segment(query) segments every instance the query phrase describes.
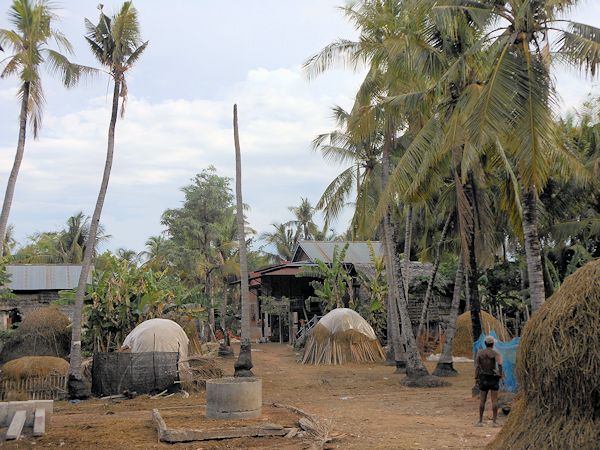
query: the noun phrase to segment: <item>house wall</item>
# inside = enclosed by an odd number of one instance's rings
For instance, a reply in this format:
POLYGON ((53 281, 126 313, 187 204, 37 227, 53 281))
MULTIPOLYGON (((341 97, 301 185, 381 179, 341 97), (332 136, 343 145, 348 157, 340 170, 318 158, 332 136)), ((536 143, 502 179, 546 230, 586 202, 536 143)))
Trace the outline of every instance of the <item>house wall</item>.
MULTIPOLYGON (((50 291, 28 292, 26 293, 17 291, 12 293, 17 297, 10 299, 0 299, 0 306, 4 309, 17 309, 20 315, 22 321, 32 310, 50 306, 53 301, 59 299, 58 291, 50 291)), ((73 317, 73 305, 58 305, 59 310, 71 320, 73 317)))

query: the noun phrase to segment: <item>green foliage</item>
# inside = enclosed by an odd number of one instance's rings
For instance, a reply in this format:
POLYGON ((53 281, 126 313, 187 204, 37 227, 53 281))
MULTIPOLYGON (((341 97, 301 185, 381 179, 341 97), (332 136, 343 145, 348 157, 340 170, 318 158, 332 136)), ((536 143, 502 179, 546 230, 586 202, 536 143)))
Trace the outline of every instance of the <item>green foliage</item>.
POLYGON ((29 97, 27 112, 30 125, 36 138, 42 122, 42 110, 45 102, 41 79, 40 66, 44 65, 50 73, 58 74, 66 87, 71 87, 77 84, 81 76, 93 72, 93 69, 71 63, 64 55, 49 47, 50 42, 55 42, 59 50, 72 54, 72 47, 69 41, 55 26, 58 17, 54 11, 53 5, 49 1, 13 0, 9 13, 9 21, 14 28, 10 30, 6 29, 0 29, 0 46, 6 53, 0 61, 0 77, 4 78, 14 75, 19 77, 21 84, 18 95, 21 99, 27 87, 29 97))
POLYGON ((5 286, 11 281, 10 275, 6 269, 6 265, 9 259, 8 257, 0 257, 0 297, 5 300, 15 298, 15 296, 10 289, 5 286))
POLYGON ((290 299, 286 297, 277 298, 270 296, 260 296, 261 310, 268 314, 282 316, 287 316, 290 310, 290 299))
POLYGON ((314 266, 304 267, 295 277, 312 277, 321 279, 323 281, 311 281, 316 297, 307 299, 307 301, 317 301, 321 302, 321 309, 324 314, 338 307, 344 307, 345 301, 350 305, 354 305, 354 296, 352 278, 348 272, 348 268, 344 261, 349 244, 347 242, 341 250, 336 246, 333 253, 331 265, 320 260, 316 259, 314 266))
MULTIPOLYGON (((178 279, 164 271, 155 271, 148 267, 138 267, 124 260, 114 256, 110 260, 105 254, 105 268, 101 271, 95 271, 94 282, 89 288, 90 301, 87 307, 87 337, 95 350, 108 351, 119 349, 126 335, 138 324, 142 321, 163 316, 165 313, 180 310, 186 310, 184 304, 190 296, 183 295, 184 289, 178 279)), ((74 293, 65 293, 62 297, 70 300, 74 293)), ((197 308, 197 312, 203 311, 197 308)))
MULTIPOLYGON (((19 263, 36 264, 62 263, 71 264, 81 264, 86 243, 89 233, 89 217, 80 212, 67 219, 66 225, 61 231, 48 231, 36 233, 28 237, 29 243, 17 251, 13 256, 14 261, 19 263)), ((95 247, 107 240, 110 236, 105 234, 104 229, 101 224, 98 229, 95 247)))
POLYGON ((373 272, 368 275, 359 271, 358 276, 361 286, 367 291, 369 295, 366 301, 361 301, 360 296, 356 300, 356 307, 354 308, 376 331, 378 335, 385 335, 384 329, 386 325, 387 315, 387 310, 386 303, 388 288, 385 270, 385 256, 377 256, 370 241, 368 241, 371 263, 373 267, 373 272))

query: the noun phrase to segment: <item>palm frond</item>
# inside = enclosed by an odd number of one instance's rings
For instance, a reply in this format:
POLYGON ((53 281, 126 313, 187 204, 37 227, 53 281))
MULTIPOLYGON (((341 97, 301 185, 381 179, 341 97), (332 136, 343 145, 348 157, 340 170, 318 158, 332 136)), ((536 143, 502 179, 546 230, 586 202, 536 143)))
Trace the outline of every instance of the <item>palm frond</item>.
POLYGON ((308 78, 312 79, 329 69, 339 64, 343 67, 350 67, 355 70, 359 63, 366 61, 362 55, 361 47, 359 43, 345 39, 340 39, 323 48, 319 53, 309 58, 303 65, 303 69, 308 78))
POLYGON ((594 76, 596 75, 600 64, 600 29, 592 26, 575 22, 570 22, 567 30, 561 30, 557 44, 558 46, 558 53, 561 60, 578 69, 582 69, 594 76))
POLYGON ((93 68, 72 63, 63 55, 60 53, 51 49, 45 49, 46 61, 46 66, 51 74, 58 74, 61 76, 63 84, 68 88, 75 86, 80 80, 82 76, 93 76, 97 74, 98 70, 93 68))

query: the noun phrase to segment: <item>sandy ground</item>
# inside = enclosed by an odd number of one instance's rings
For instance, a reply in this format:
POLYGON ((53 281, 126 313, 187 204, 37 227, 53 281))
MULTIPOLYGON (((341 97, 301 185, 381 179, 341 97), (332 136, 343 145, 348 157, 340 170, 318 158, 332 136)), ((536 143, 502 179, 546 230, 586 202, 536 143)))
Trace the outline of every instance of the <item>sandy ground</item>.
MULTIPOLYGON (((449 379, 452 386, 435 389, 411 389, 400 386, 399 381, 403 375, 395 375, 392 368, 380 364, 333 366, 305 366, 297 364, 294 352, 288 346, 269 343, 254 346, 253 356, 256 375, 263 379, 263 404, 282 403, 292 405, 324 418, 331 419, 334 431, 343 434, 342 438, 329 444, 328 448, 359 449, 452 449, 482 448, 493 439, 499 428, 493 428, 489 419, 483 428, 473 427, 477 417, 478 400, 470 397, 473 381, 473 366, 468 363, 457 363, 460 376, 449 379)), ((248 438, 172 445, 159 443, 150 417, 152 408, 162 409, 169 427, 174 426, 177 416, 188 426, 198 417, 198 429, 202 424, 204 393, 198 393, 184 399, 179 393, 170 398, 152 400, 144 395, 131 400, 113 401, 89 400, 76 405, 65 402, 56 402, 54 415, 45 435, 41 438, 23 437, 19 442, 0 442, 0 447, 26 449, 45 447, 59 447, 67 449, 94 449, 165 448, 184 449, 237 448, 280 448, 301 449, 310 446, 307 441, 277 437, 265 438, 248 438)), ((271 408, 266 408, 263 420, 289 426, 290 414, 286 412, 278 413, 271 408)), ((233 360, 220 360, 227 375, 233 373, 233 360)), ((503 424, 506 418, 500 414, 499 423, 503 424)), ((427 363, 431 371, 436 363, 427 363)), ((487 419, 492 412, 486 412, 487 419)))

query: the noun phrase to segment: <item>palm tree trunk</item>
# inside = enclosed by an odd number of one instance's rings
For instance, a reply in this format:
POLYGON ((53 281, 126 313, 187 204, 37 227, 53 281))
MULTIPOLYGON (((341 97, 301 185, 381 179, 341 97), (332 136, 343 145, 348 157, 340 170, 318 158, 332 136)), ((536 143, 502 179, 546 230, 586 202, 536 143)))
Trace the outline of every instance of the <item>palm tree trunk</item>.
MULTIPOLYGON (((428 371, 421 361, 408 312, 408 308, 401 268, 401 263, 398 255, 393 246, 393 236, 392 223, 389 214, 384 214, 383 224, 385 240, 385 248, 387 260, 390 264, 388 272, 399 274, 395 279, 393 284, 387 288, 392 291, 395 298, 399 314, 404 340, 406 355, 406 372, 408 378, 417 378, 428 375, 428 371)), ((389 171, 389 156, 391 149, 391 130, 388 128, 385 133, 382 166, 382 176, 383 186, 386 187, 389 171)))
POLYGON ((111 116, 108 133, 107 155, 101 185, 92 217, 86 243, 82 266, 77 288, 73 313, 72 334, 70 358, 69 379, 68 385, 70 398, 84 398, 89 396, 89 387, 83 377, 81 369, 81 341, 83 305, 88 277, 90 270, 100 218, 107 191, 113 160, 115 131, 117 118, 122 75, 116 75, 114 81, 114 86, 111 116))
MULTIPOLYGON (((388 286, 387 295, 388 345, 392 344, 393 355, 397 372, 403 371, 406 366, 405 354, 400 331, 400 324, 396 298, 398 294, 396 288, 397 284, 395 279, 396 273, 393 268, 393 263, 391 257, 394 251, 394 240, 390 237, 388 241, 388 234, 391 235, 390 215, 389 208, 386 208, 383 220, 383 226, 384 232, 382 238, 385 252, 386 278, 388 286)), ((384 193, 389 174, 389 155, 391 148, 391 138, 387 135, 383 150, 381 181, 382 187, 381 189, 384 193)))
POLYGON ((21 105, 21 109, 19 117, 19 132, 17 148, 13 165, 8 181, 2 208, 0 215, 0 255, 4 255, 4 244, 8 225, 8 221, 18 175, 23 158, 25 146, 27 121, 28 107, 30 87, 30 82, 23 82, 23 92, 21 105))
POLYGON ((474 342, 478 340, 482 332, 482 328, 480 310, 480 301, 478 289, 478 273, 476 251, 476 242, 475 244, 477 225, 477 213, 476 200, 477 196, 475 183, 471 174, 469 174, 469 181, 465 184, 464 188, 473 219, 471 226, 467 229, 468 253, 468 284, 467 288, 469 292, 470 311, 473 339, 474 342))
POLYGON ((405 297, 408 303, 409 295, 409 290, 411 277, 410 274, 410 256, 411 250, 413 213, 413 209, 411 205, 407 205, 407 210, 405 222, 404 256, 404 279, 405 297))
POLYGON ((436 253, 431 276, 430 276, 427 287, 425 296, 423 302, 421 314, 417 332, 417 337, 421 336, 423 330, 426 314, 432 294, 435 281, 439 267, 441 258, 441 246, 445 240, 452 214, 449 213, 444 224, 440 238, 437 244, 436 253))
POLYGON ((464 278, 464 263, 462 255, 460 258, 455 277, 452 303, 445 334, 445 338, 442 353, 433 374, 439 376, 454 376, 458 373, 453 366, 453 341, 456 330, 456 322, 459 310, 461 293, 463 288, 464 278))
POLYGON ((537 227, 537 195, 534 190, 530 190, 523 193, 523 226, 527 266, 527 271, 529 283, 529 288, 532 313, 536 312, 545 300, 544 282, 543 275, 540 244, 537 227))
POLYGON ((237 207, 236 216, 239 245, 241 288, 241 341, 239 357, 234 366, 235 371, 234 376, 239 377, 250 377, 254 375, 251 371, 253 367, 251 353, 250 330, 250 316, 249 293, 248 272, 243 208, 242 193, 241 154, 240 147, 238 125, 237 105, 233 106, 233 118, 236 170, 236 205, 237 207))

